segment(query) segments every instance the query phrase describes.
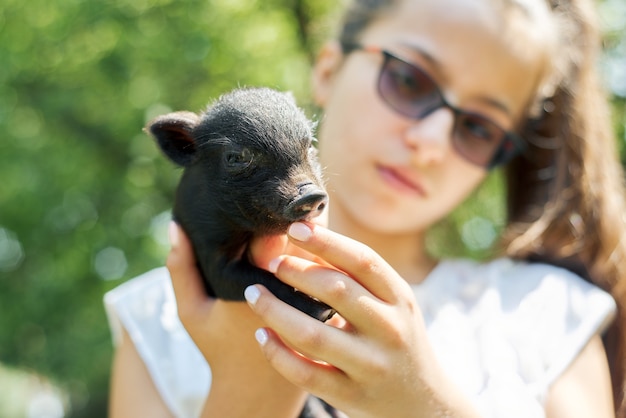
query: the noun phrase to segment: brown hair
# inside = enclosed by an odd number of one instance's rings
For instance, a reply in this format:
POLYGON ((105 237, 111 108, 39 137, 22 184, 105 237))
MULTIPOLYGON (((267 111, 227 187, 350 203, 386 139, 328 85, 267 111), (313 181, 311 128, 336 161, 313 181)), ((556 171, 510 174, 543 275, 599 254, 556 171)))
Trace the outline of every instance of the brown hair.
POLYGON ((623 279, 626 275, 626 233, 623 170, 620 164, 610 117, 609 103, 600 82, 596 67, 601 45, 593 4, 589 0, 551 1, 550 3, 556 22, 569 26, 557 32, 566 36, 560 42, 560 53, 565 55, 562 78, 553 95, 545 99, 541 114, 524 125, 520 133, 528 142, 528 152, 513 161, 506 167, 508 224, 504 237, 508 255, 517 258, 546 262, 567 268, 610 293, 618 304, 617 317, 605 335, 604 340, 612 376, 615 405, 619 416, 625 416, 624 394, 626 342, 626 283, 623 279))
MULTIPOLYGON (((618 304, 617 317, 603 337, 612 376, 615 407, 619 417, 626 416, 624 393, 626 374, 626 281, 626 238, 626 205, 624 195, 623 174, 611 125, 609 103, 600 82, 596 67, 601 45, 593 2, 589 0, 546 0, 557 28, 558 55, 552 57, 558 78, 549 97, 538 98, 540 105, 538 115, 526 119, 519 132, 528 141, 528 150, 505 167, 507 190, 507 224, 503 236, 505 253, 512 258, 544 262, 567 268, 611 294, 618 304)), ((373 22, 392 9, 398 0, 353 0, 346 11, 338 38, 342 45, 358 45, 358 37, 373 22)), ((503 2, 523 8, 523 3, 509 0, 503 2)))

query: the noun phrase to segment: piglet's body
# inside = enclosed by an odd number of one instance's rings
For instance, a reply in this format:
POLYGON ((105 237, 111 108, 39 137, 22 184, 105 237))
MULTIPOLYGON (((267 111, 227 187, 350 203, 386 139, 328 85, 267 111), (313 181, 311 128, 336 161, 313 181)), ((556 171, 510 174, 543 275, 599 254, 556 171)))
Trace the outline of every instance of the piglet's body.
POLYGON ((291 223, 316 217, 327 205, 327 196, 324 190, 313 141, 312 124, 295 104, 291 95, 264 88, 235 90, 221 97, 203 113, 177 112, 158 117, 146 127, 154 137, 165 154, 184 169, 177 191, 173 209, 174 218, 190 237, 209 295, 228 300, 243 300, 243 291, 248 285, 261 283, 282 300, 310 315, 324 321, 335 313, 330 307, 282 283, 272 274, 251 264, 248 257, 248 244, 254 236, 283 234, 291 223))

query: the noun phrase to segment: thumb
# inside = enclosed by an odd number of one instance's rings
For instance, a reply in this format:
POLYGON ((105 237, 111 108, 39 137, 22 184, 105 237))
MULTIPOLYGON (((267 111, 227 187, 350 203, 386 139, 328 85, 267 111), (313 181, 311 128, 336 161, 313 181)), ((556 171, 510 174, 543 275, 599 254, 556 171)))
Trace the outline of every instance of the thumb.
POLYGON ((170 273, 171 279, 180 315, 182 310, 196 306, 208 302, 209 298, 205 290, 202 277, 197 267, 193 250, 191 243, 182 229, 173 220, 169 226, 169 234, 171 245, 171 249, 167 257, 166 266, 170 273))
POLYGON ((288 242, 286 235, 273 235, 269 236, 255 237, 250 244, 250 252, 253 264, 262 269, 268 270, 269 262, 275 258, 285 253, 287 248, 288 242))

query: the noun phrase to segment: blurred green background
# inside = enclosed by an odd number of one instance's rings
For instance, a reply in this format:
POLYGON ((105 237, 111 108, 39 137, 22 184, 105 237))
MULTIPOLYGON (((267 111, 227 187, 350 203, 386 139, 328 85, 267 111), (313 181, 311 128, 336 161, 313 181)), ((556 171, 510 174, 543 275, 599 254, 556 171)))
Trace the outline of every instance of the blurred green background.
MULTIPOLYGON (((170 110, 201 110, 214 97, 237 86, 264 85, 293 92, 312 118, 317 116, 309 101, 309 65, 320 43, 329 34, 337 6, 334 0, 210 0, 177 2, 169 0, 31 0, 2 0, 0 7, 0 417, 105 417, 112 346, 101 297, 107 290, 140 273, 163 264, 168 246, 165 233, 173 191, 179 172, 161 156, 153 142, 140 131, 148 119, 170 110)), ((614 94, 615 126, 621 147, 625 139, 626 57, 626 3, 622 0, 604 0, 601 4, 607 49, 602 64, 609 90, 614 94)), ((481 189, 481 196, 462 208, 444 230, 461 236, 453 250, 480 256, 490 245, 501 221, 499 206, 481 189)), ((486 189, 498 188, 498 179, 487 183, 486 189)))

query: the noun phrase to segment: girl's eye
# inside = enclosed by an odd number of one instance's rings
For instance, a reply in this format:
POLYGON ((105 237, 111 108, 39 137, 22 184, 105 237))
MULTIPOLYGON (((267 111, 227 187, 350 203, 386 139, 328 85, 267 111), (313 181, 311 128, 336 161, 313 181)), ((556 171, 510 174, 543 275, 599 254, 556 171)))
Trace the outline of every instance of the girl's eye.
POLYGON ((478 139, 490 143, 495 143, 499 142, 500 137, 499 133, 500 129, 496 127, 489 121, 471 115, 467 115, 464 117, 460 117, 459 119, 460 128, 464 135, 468 137, 478 139))
POLYGON ((395 70, 390 73, 396 90, 396 93, 402 97, 413 97, 420 93, 419 92, 418 81, 415 76, 412 72, 405 69, 396 68, 395 70))

